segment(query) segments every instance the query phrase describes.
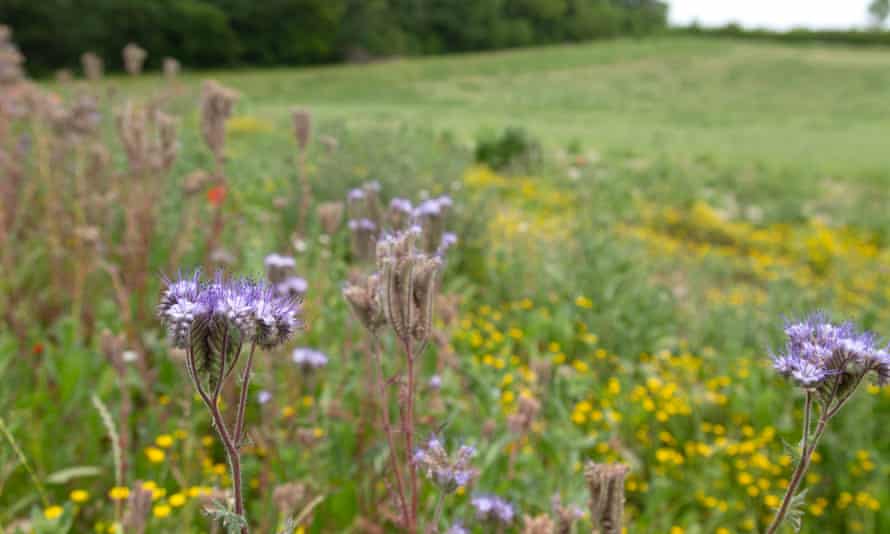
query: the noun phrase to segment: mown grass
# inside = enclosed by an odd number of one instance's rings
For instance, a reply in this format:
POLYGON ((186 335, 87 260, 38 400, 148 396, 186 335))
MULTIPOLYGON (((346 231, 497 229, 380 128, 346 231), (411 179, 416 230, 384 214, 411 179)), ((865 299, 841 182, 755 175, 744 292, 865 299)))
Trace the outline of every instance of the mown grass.
MULTIPOLYGON (((579 505, 586 497, 580 466, 587 459, 630 463, 628 501, 631 532, 746 532, 762 529, 791 469, 782 443, 798 440, 799 395, 769 370, 767 350, 780 344, 781 317, 821 307, 890 336, 890 227, 885 95, 890 59, 879 51, 666 38, 313 69, 188 74, 170 108, 181 116, 183 152, 172 173, 153 261, 162 266, 168 237, 178 231, 179 182, 191 169, 210 166, 210 154, 200 145, 196 100, 198 79, 213 76, 243 93, 229 128, 227 172, 232 180, 225 242, 239 272, 258 274, 269 251, 293 251, 295 172, 288 110, 296 104, 313 110, 316 125, 309 170, 318 200, 336 200, 366 179, 382 181, 384 198, 450 192, 459 206, 450 224, 462 239, 449 261, 443 290, 459 302, 455 321, 438 325, 447 340, 430 352, 422 375, 442 374, 443 387, 422 398, 423 433, 443 427, 450 442, 468 441, 480 447, 481 481, 446 502, 446 517, 472 524, 468 496, 477 491, 504 493, 529 515, 546 511, 554 492, 579 505), (500 173, 472 166, 470 147, 480 130, 522 126, 545 146, 541 165, 500 173), (507 420, 523 394, 539 398, 543 407, 530 435, 518 437, 507 431, 507 420), (340 147, 329 154, 317 141, 322 134, 336 138, 340 147)), ((307 480, 324 498, 307 530, 334 533, 355 526, 359 514, 373 519, 385 469, 379 433, 358 429, 368 405, 361 334, 338 295, 351 267, 343 230, 329 249, 312 239, 297 260, 310 285, 306 315, 309 328, 296 343, 327 351, 332 363, 312 382, 301 381, 284 353, 259 364, 255 383, 276 399, 248 416, 263 438, 248 450, 249 516, 267 527, 280 521, 270 500, 271 487, 284 481, 307 480)), ((112 463, 103 426, 88 397, 95 392, 113 407, 121 394, 97 346, 96 330, 121 327, 110 295, 97 291, 94 335, 87 337, 74 319, 33 325, 24 340, 0 332, 0 377, 13 386, 0 392, 0 411, 41 479, 70 466, 98 466, 102 474, 48 484, 50 499, 78 517, 74 532, 111 521, 112 463), (69 502, 73 489, 90 490, 87 503, 69 502)), ((890 527, 888 430, 879 422, 890 406, 889 394, 872 389, 855 399, 825 441, 811 478, 804 532, 881 532, 890 527)), ((167 491, 158 506, 191 487, 225 485, 221 451, 201 438, 212 433, 177 362, 169 359, 156 324, 144 333, 158 363, 158 385, 149 391, 132 375, 135 431, 130 480, 152 480, 167 491), (174 438, 162 462, 152 462, 144 452, 162 435, 174 438)), ((10 449, 0 451, 0 525, 42 507, 30 479, 10 449)), ((195 499, 152 522, 152 532, 204 528, 195 499)), ((122 94, 151 94, 159 82, 146 78, 107 81, 122 94)), ((200 260, 196 248, 183 260, 188 268, 200 260)), ((26 264, 15 277, 35 276, 26 264)))

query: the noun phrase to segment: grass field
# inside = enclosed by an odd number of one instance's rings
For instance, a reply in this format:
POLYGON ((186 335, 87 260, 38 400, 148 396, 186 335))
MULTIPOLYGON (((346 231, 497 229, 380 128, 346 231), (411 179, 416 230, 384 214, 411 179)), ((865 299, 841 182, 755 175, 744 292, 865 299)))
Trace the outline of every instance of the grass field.
MULTIPOLYGON (((85 192, 35 162, 26 167, 37 178, 29 216, 0 262, 0 378, 0 415, 8 428, 0 453, 0 527, 29 516, 38 532, 112 532, 124 509, 120 490, 141 480, 155 483, 147 532, 205 532, 209 525, 200 510, 204 489, 228 487, 226 460, 179 360, 171 356, 152 311, 162 287, 158 273, 204 265, 215 213, 226 221, 220 238, 231 272, 261 276, 264 257, 272 251, 296 256, 298 274, 306 279, 305 329, 292 344, 258 361, 250 397, 266 390, 272 401, 250 403, 244 464, 248 515, 255 532, 272 532, 295 514, 304 532, 392 532, 384 508, 388 467, 373 388, 368 385, 370 342, 341 299, 342 282, 372 268, 356 259, 345 224, 328 237, 314 213, 300 241, 293 238, 300 201, 290 110, 297 105, 312 110, 313 132, 306 165, 316 204, 339 200, 368 180, 380 181, 382 200, 451 194, 455 205, 446 225, 460 240, 448 254, 433 341, 420 365, 419 435, 439 431, 450 448, 466 442, 477 447, 478 480, 445 499, 440 529, 459 521, 476 532, 494 531, 474 519, 471 497, 490 492, 509 498, 524 517, 550 512, 552 496, 584 508, 588 493, 581 468, 587 460, 627 463, 627 532, 686 534, 757 532, 767 527, 795 465, 784 444, 800 440, 802 394, 770 368, 769 350, 782 348, 782 319, 821 309, 890 337, 890 151, 887 144, 890 56, 879 50, 744 43, 719 39, 651 38, 484 54, 305 69, 187 73, 172 90, 154 76, 108 79, 90 89, 119 109, 125 99, 165 95, 163 107, 179 118, 181 151, 155 202, 157 217, 144 267, 151 276, 123 305, 106 269, 96 266, 77 238, 53 240, 53 188, 75 221, 85 192), (214 160, 200 138, 199 81, 212 77, 242 93, 227 126, 224 200, 182 193, 181 183, 195 168, 211 169, 214 160), (541 161, 497 171, 473 164, 476 139, 511 126, 522 127, 542 145, 541 161), (90 397, 95 392, 127 435, 124 473, 117 474, 109 434, 90 397), (125 334, 125 345, 139 353, 120 375, 103 353, 101 331, 125 334), (293 346, 313 347, 328 355, 329 364, 308 377, 289 360, 293 346), (286 482, 302 483, 306 492, 287 507, 272 495, 286 482), (526 398, 539 404, 527 425, 517 430, 514 417, 526 398), (85 265, 80 287, 64 282, 85 265), (442 386, 425 386, 435 374, 442 386)), ((880 420, 890 409, 890 390, 867 384, 831 424, 808 476, 803 532, 876 533, 890 530, 890 433, 880 420)), ((133 182, 107 112, 100 137, 111 149, 117 173, 95 189, 133 182)), ((108 249, 125 239, 126 201, 108 211, 108 249)), ((436 499, 432 484, 423 483, 422 518, 432 517, 436 499)), ((392 340, 384 342, 389 371, 399 365, 392 340)), ((78 87, 47 83, 47 88, 71 96, 78 87)), ((35 147, 46 132, 33 125, 35 147)), ((126 269, 127 255, 108 257, 126 269)), ((524 532, 521 518, 505 531, 524 532)), ((589 515, 574 528, 590 531, 589 515)))

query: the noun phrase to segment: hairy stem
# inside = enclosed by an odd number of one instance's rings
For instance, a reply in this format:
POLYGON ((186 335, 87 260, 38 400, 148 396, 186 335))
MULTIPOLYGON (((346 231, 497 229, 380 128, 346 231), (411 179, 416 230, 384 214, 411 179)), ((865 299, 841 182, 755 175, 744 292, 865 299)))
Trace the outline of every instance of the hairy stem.
POLYGON ((418 498, 416 465, 411 456, 414 450, 414 411, 415 383, 414 354, 411 340, 409 339, 405 344, 405 349, 407 357, 408 393, 406 401, 407 405, 405 417, 403 422, 405 431, 406 449, 406 455, 409 462, 409 481, 411 496, 411 522, 410 527, 412 531, 416 531, 417 524, 418 504, 418 498))
POLYGON ((401 508, 403 525, 407 526, 409 521, 409 513, 408 506, 404 491, 404 484, 400 464, 398 460, 393 427, 390 420, 388 396, 386 390, 381 352, 382 348, 379 342, 375 342, 372 350, 375 360, 375 366, 377 369, 377 385, 380 398, 383 426, 388 442, 390 453, 391 467, 395 475, 398 504, 401 508))
POLYGON ((248 388, 253 359, 256 343, 254 342, 251 347, 245 367, 242 375, 240 395, 235 423, 234 437, 236 446, 240 447, 243 439, 245 414, 248 395, 248 388))
MULTIPOLYGON (((774 534, 785 519, 788 512, 792 500, 797 492, 797 490, 805 475, 809 466, 812 455, 825 431, 828 421, 828 415, 824 411, 820 417, 816 431, 811 440, 802 450, 801 457, 794 471, 790 482, 773 522, 767 530, 765 534, 774 534)), ((811 412, 812 408, 811 394, 807 393, 807 412, 811 412)), ((809 420, 810 414, 805 413, 805 420, 809 420)))
POLYGON ((434 511, 433 519, 429 524, 427 530, 427 534, 437 534, 445 495, 444 491, 440 491, 438 495, 434 511))

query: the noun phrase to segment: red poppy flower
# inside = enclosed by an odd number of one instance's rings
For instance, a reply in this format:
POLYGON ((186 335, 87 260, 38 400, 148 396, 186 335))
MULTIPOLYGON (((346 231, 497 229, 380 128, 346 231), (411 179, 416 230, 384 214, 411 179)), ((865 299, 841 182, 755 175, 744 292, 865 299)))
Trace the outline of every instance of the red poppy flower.
POLYGON ((214 206, 218 206, 222 204, 226 196, 227 191, 225 186, 220 185, 208 189, 207 194, 207 199, 210 204, 214 206))

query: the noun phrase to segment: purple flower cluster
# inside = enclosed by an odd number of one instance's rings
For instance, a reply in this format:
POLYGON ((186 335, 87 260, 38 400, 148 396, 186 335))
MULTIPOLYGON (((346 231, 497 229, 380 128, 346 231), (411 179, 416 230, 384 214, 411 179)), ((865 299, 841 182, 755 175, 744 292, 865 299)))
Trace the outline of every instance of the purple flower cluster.
POLYGON ((361 230, 365 231, 372 232, 376 230, 376 224, 372 220, 365 218, 361 218, 363 219, 351 220, 347 223, 350 230, 355 231, 361 230))
POLYGON ((785 351, 773 357, 773 366, 778 373, 805 389, 816 390, 834 377, 857 379, 870 372, 875 372, 880 386, 890 382, 890 349, 879 347, 877 338, 873 333, 860 331, 851 323, 833 324, 823 313, 816 313, 801 321, 786 323, 784 331, 787 338, 785 351))
POLYGON ((306 372, 312 371, 324 367, 328 362, 327 356, 323 353, 314 349, 303 347, 297 347, 292 354, 292 359, 300 368, 306 372))
POLYGON ((418 217, 429 216, 437 216, 448 210, 453 204, 452 199, 446 195, 426 200, 420 203, 416 209, 414 214, 418 217))
POLYGON ((189 348, 196 343, 206 343, 207 340, 196 339, 193 335, 196 326, 200 325, 207 336, 215 336, 222 331, 235 343, 255 344, 265 349, 277 347, 289 339, 301 325, 299 318, 300 306, 294 299, 278 297, 267 284, 246 279, 225 280, 218 274, 213 281, 202 281, 197 270, 192 276, 168 282, 158 307, 158 315, 166 328, 172 344, 178 348, 189 348))
POLYGON ((507 525, 511 523, 516 515, 516 511, 513 505, 504 499, 493 495, 478 495, 472 498, 471 503, 476 510, 477 519, 484 521, 490 521, 507 525))
POLYGON ((450 457, 439 438, 433 436, 428 441, 425 448, 418 448, 413 457, 413 461, 425 472, 427 477, 431 480, 445 492, 449 493, 454 491, 459 487, 465 487, 475 478, 477 471, 470 466, 470 461, 476 454, 475 448, 467 445, 461 446, 454 458, 450 457))

